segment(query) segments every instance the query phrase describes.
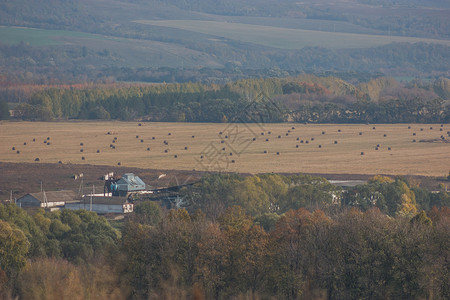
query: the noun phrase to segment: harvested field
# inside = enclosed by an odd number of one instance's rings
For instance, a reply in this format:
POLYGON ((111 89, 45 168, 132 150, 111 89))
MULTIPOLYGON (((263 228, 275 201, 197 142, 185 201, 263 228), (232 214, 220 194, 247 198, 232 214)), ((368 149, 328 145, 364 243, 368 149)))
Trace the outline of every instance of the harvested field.
POLYGON ((136 122, 3 122, 0 125, 0 161, 12 163, 28 163, 41 164, 50 163, 104 165, 141 168, 159 170, 180 170, 215 171, 250 173, 274 172, 281 173, 362 174, 418 175, 429 176, 447 176, 450 166, 450 143, 426 143, 413 141, 440 139, 442 134, 448 139, 449 124, 443 125, 443 132, 435 124, 432 130, 426 124, 362 125, 246 124, 155 123, 142 123, 142 127, 136 122))

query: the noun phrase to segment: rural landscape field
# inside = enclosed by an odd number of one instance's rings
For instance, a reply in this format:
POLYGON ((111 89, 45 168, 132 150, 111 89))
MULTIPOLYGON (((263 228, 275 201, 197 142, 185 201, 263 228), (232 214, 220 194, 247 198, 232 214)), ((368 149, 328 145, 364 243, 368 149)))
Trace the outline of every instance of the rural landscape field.
POLYGON ((450 144, 440 138, 450 130, 450 125, 424 124, 357 125, 269 124, 215 124, 193 123, 147 123, 125 122, 54 122, 48 123, 24 122, 0 124, 1 132, 0 137, 5 142, 0 145, 0 155, 5 162, 52 163, 58 162, 76 164, 115 165, 119 163, 123 166, 157 169, 170 169, 251 173, 322 173, 411 175, 446 176, 450 162, 450 144))

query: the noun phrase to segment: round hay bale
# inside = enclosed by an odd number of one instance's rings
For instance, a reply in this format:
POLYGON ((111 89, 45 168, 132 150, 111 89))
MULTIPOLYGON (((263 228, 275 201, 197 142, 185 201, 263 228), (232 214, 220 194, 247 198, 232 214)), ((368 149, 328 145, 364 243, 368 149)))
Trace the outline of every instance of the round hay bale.
POLYGON ((186 146, 185 145, 184 150, 188 150, 188 147, 186 146))
POLYGON ((13 152, 15 150, 17 149, 14 147, 12 147, 13 152))
POLYGON ((221 131, 220 130, 219 135, 222 135, 224 133, 221 131))
POLYGON ((152 140, 155 140, 155 137, 153 135, 152 140))
POLYGON ((34 162, 35 161, 40 161, 40 159, 39 158, 35 158, 34 162))
POLYGON ((144 141, 145 140, 141 139, 140 142, 143 143, 144 141))
POLYGON ((85 159, 84 155, 83 157, 81 157, 82 160, 86 160, 85 159))
POLYGON ((234 153, 230 152, 229 155, 232 156, 233 154, 234 153))
POLYGON ((387 137, 387 134, 382 135, 385 137, 387 137))
POLYGON ((267 152, 267 150, 264 150, 263 153, 266 154, 267 152))
POLYGON ((15 152, 18 154, 20 154, 20 151, 18 150, 15 152))
POLYGON ((443 123, 442 125, 441 123, 440 127, 444 127, 443 123))
POLYGON ((299 141, 300 139, 301 138, 297 137, 296 140, 299 141))
POLYGON ((308 144, 309 142, 310 141, 306 140, 305 143, 308 144))
POLYGON ((280 155, 280 152, 277 152, 276 155, 280 155))
POLYGON ((50 140, 50 137, 47 137, 47 140, 50 140))
POLYGON ((113 144, 112 149, 116 149, 116 148, 113 144))
POLYGON ((420 131, 423 131, 425 129, 421 128, 420 127, 420 131))
POLYGON ((359 132, 359 135, 362 135, 362 132, 359 132))
POLYGON ((167 153, 168 153, 168 149, 165 149, 164 152, 167 153))
POLYGON ((35 142, 36 139, 34 137, 32 141, 35 142))
POLYGON ((228 137, 228 135, 225 135, 226 140, 228 137))
POLYGON ((413 133, 413 136, 416 136, 416 133, 413 133))
POLYGON ((117 140, 113 140, 112 143, 115 143, 116 141, 117 140))
POLYGON ((261 132, 261 135, 264 135, 264 132, 261 132))
POLYGON ((296 145, 296 148, 299 148, 299 145, 296 145))
POLYGON ((174 155, 174 158, 177 158, 178 156, 179 155, 174 155))
POLYGON ((440 131, 443 131, 443 128, 440 128, 440 131))
POLYGON ((232 160, 231 163, 235 163, 235 160, 232 160))
POLYGON ((85 144, 81 143, 80 142, 80 146, 83 146, 85 144))
POLYGON ((338 132, 341 132, 341 129, 338 129, 338 132))
POLYGON ((271 134, 271 131, 268 131, 268 134, 271 134))
POLYGON ((314 138, 312 136, 311 141, 314 141, 314 138))
POLYGON ((411 129, 411 126, 408 126, 408 129, 411 129))
POLYGON ((221 140, 222 145, 224 142, 224 140, 221 140))
POLYGON ((430 130, 434 129, 432 128, 434 127, 430 127, 430 130))
POLYGON ((286 133, 286 136, 289 136, 289 133, 286 133))
POLYGON ((291 127, 292 130, 295 130, 295 127, 291 127))
POLYGON ((117 137, 114 137, 114 140, 117 140, 117 137))
POLYGON ((150 151, 150 148, 148 146, 147 151, 150 151))
POLYGON ((201 155, 200 158, 203 159, 204 157, 205 156, 201 155))
POLYGON ((304 143, 304 140, 301 140, 300 143, 304 143))
POLYGON ((136 138, 139 138, 139 135, 136 135, 136 138))
POLYGON ((322 135, 326 134, 325 133, 325 131, 322 131, 322 135))
POLYGON ((364 152, 361 152, 360 155, 364 155, 364 152))
POLYGON ((389 152, 391 149, 391 147, 388 147, 389 152))
POLYGON ((379 150, 379 148, 377 147, 375 147, 375 150, 379 150))
POLYGON ((319 143, 318 148, 322 148, 322 144, 321 146, 319 143))
POLYGON ((335 139, 334 144, 338 144, 338 140, 337 142, 335 139))
POLYGON ((121 162, 116 163, 120 166, 121 164, 121 162))
POLYGON ((278 135, 278 139, 282 138, 280 137, 282 136, 278 135))
POLYGON ((268 142, 269 140, 267 137, 265 141, 268 142))
POLYGON ((85 150, 81 149, 80 148, 80 152, 83 152, 85 150))
POLYGON ((141 122, 140 124, 139 122, 138 126, 142 126, 141 122))
POLYGON ((171 133, 169 131, 168 135, 171 136, 171 133))
POLYGON ((61 159, 59 162, 58 160, 58 164, 62 164, 62 163, 61 159))
POLYGON ((417 140, 413 139, 412 142, 415 143, 416 141, 417 140))
POLYGON ((97 150, 96 153, 100 153, 100 150, 97 150))
POLYGON ((256 141, 256 138, 253 138, 252 141, 256 141))
POLYGON ((193 136, 192 134, 192 138, 195 138, 194 134, 193 136))
POLYGON ((111 135, 111 132, 107 132, 107 135, 111 135))
POLYGON ((50 145, 52 143, 48 142, 47 141, 47 145, 50 145))
POLYGON ((372 127, 373 130, 377 129, 375 128, 377 127, 372 127))
POLYGON ((27 145, 26 141, 25 143, 24 141, 23 145, 27 145))

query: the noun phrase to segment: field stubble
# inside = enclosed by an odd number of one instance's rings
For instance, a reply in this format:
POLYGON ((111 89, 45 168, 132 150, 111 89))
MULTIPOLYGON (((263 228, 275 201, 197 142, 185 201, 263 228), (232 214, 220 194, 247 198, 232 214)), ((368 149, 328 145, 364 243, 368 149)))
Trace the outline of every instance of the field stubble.
POLYGON ((120 166, 168 170, 185 170, 238 172, 245 173, 269 173, 375 174, 441 176, 447 175, 450 167, 450 143, 439 142, 441 135, 449 139, 446 132, 450 130, 450 125, 405 124, 383 125, 360 125, 263 124, 148 123, 126 122, 1 122, 0 127, 0 161, 6 162, 63 163, 117 166, 120 161, 120 166), (419 142, 434 139, 438 142, 419 142))

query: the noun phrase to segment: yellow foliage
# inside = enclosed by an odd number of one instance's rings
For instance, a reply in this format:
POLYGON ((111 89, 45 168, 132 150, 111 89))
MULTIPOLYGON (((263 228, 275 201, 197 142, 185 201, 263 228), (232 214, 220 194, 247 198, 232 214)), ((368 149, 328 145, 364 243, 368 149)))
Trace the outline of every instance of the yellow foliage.
POLYGON ((370 181, 368 182, 373 183, 377 182, 380 183, 393 183, 394 181, 395 180, 387 176, 380 175, 376 175, 368 180, 370 181))

